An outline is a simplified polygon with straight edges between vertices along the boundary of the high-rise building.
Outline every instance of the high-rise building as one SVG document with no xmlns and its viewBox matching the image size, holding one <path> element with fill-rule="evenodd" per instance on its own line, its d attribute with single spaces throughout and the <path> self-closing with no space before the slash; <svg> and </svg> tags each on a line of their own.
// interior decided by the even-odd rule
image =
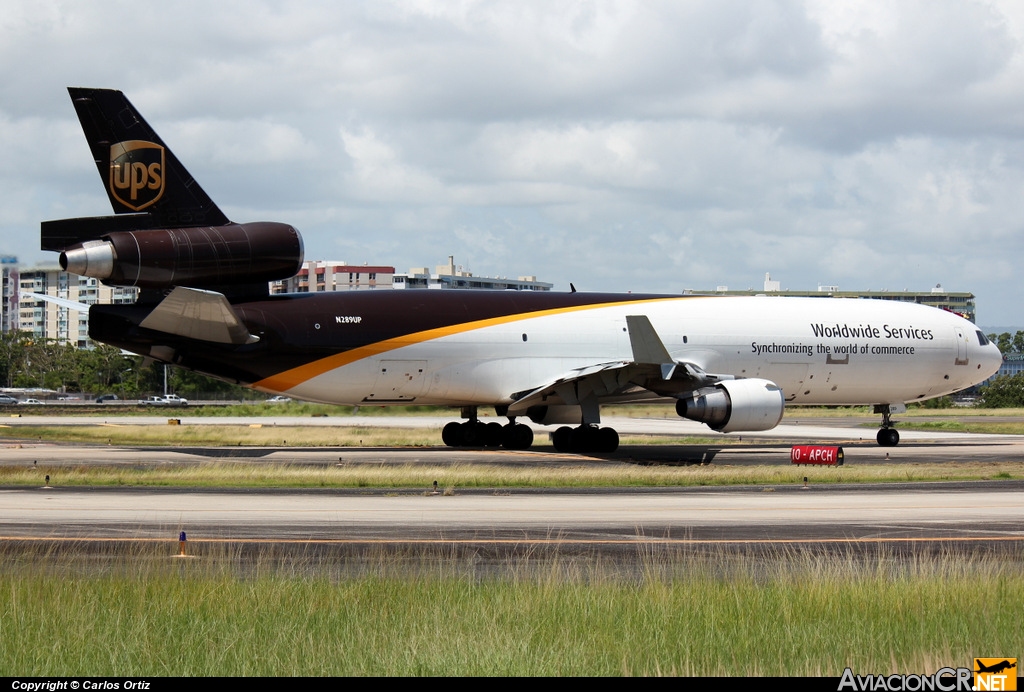
<svg viewBox="0 0 1024 692">
<path fill-rule="evenodd" d="M 131 287 L 114 287 L 105 285 L 94 278 L 84 277 L 63 271 L 58 265 L 42 265 L 20 271 L 18 283 L 18 329 L 42 338 L 53 339 L 82 348 L 91 348 L 93 344 L 88 337 L 88 311 L 85 305 L 134 303 L 137 298 L 138 289 Z M 34 297 L 40 294 L 76 303 L 85 304 L 80 311 L 68 306 Z"/>
<path fill-rule="evenodd" d="M 951 292 L 938 285 L 926 291 L 910 291 L 905 289 L 901 291 L 881 290 L 853 291 L 841 291 L 837 285 L 820 284 L 816 290 L 797 290 L 781 289 L 779 281 L 771 279 L 770 275 L 766 273 L 763 291 L 751 288 L 744 290 L 731 290 L 726 286 L 720 284 L 714 291 L 693 289 L 684 289 L 683 294 L 718 295 L 756 295 L 761 294 L 777 296 L 826 297 L 861 299 L 874 299 L 910 302 L 936 307 L 959 315 L 976 323 L 976 307 L 974 294 L 967 292 Z"/>
<path fill-rule="evenodd" d="M 270 290 L 271 294 L 361 290 L 384 288 L 391 288 L 392 278 L 395 272 L 394 266 L 349 265 L 342 261 L 306 261 L 297 275 L 292 278 L 270 282 Z"/>
<path fill-rule="evenodd" d="M 18 260 L 16 256 L 10 255 L 0 255 L 0 277 L 2 277 L 2 293 L 0 293 L 0 333 L 5 333 L 9 331 L 18 329 L 18 318 L 19 308 L 18 304 L 19 288 L 19 281 Z"/>
<path fill-rule="evenodd" d="M 438 266 L 432 274 L 427 267 L 412 268 L 406 274 L 398 274 L 392 266 L 351 265 L 338 261 L 305 261 L 299 273 L 294 277 L 269 283 L 271 294 L 359 290 L 383 288 L 388 289 L 469 289 L 550 291 L 554 285 L 538 281 L 535 276 L 521 276 L 515 279 L 500 277 L 480 277 L 455 265 L 453 256 L 449 256 L 447 264 Z"/>
<path fill-rule="evenodd" d="M 551 291 L 553 284 L 537 281 L 536 276 L 519 276 L 516 280 L 502 277 L 479 277 L 455 265 L 453 256 L 449 255 L 447 265 L 437 265 L 435 273 L 431 274 L 426 267 L 411 268 L 407 274 L 395 274 L 392 285 L 396 289 L 462 289 Z"/>
</svg>

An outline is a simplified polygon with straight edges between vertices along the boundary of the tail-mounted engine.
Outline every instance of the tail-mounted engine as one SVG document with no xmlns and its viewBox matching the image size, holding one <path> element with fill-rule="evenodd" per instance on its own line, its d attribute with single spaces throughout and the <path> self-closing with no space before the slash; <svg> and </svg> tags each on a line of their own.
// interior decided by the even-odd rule
<svg viewBox="0 0 1024 692">
<path fill-rule="evenodd" d="M 725 380 L 713 386 L 696 390 L 677 401 L 676 410 L 680 416 L 707 424 L 711 429 L 722 432 L 771 430 L 780 422 L 784 410 L 784 398 L 782 390 L 772 382 L 762 379 L 752 379 Z"/>
<path fill-rule="evenodd" d="M 174 286 L 204 287 L 265 282 L 291 277 L 300 270 L 303 259 L 303 244 L 300 234 L 291 225 L 259 221 L 255 223 L 179 228 L 161 228 L 115 231 L 66 247 L 58 257 L 62 270 L 99 279 L 109 284 L 145 288 L 162 289 Z"/>
<path fill-rule="evenodd" d="M 99 279 L 108 284 L 162 290 L 178 286 L 242 293 L 260 286 L 266 292 L 267 282 L 293 276 L 302 268 L 303 246 L 300 234 L 290 225 L 266 222 L 239 224 L 230 221 L 124 95 L 117 90 L 69 87 L 70 95 L 115 215 L 44 221 L 41 226 L 42 250 L 60 252 L 60 266 L 68 272 Z"/>
</svg>

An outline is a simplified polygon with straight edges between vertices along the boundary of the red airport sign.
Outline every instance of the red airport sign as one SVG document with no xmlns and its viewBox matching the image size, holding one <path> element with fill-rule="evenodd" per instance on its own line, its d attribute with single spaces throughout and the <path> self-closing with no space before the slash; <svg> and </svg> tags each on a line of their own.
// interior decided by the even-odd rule
<svg viewBox="0 0 1024 692">
<path fill-rule="evenodd" d="M 844 455 L 843 448 L 839 446 L 807 445 L 796 445 L 791 447 L 791 460 L 792 464 L 837 465 L 843 465 Z"/>
</svg>

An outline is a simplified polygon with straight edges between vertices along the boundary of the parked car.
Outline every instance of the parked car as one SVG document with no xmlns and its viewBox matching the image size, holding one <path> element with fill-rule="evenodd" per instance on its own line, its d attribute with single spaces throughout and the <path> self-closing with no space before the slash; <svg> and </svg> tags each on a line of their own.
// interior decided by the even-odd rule
<svg viewBox="0 0 1024 692">
<path fill-rule="evenodd" d="M 270 398 L 266 400 L 266 403 L 287 403 L 293 401 L 290 397 L 278 395 Z"/>
<path fill-rule="evenodd" d="M 18 401 L 15 397 L 7 395 L 0 395 L 0 405 L 13 405 L 18 403 Z"/>
<path fill-rule="evenodd" d="M 110 402 L 119 400 L 118 396 L 114 394 L 105 394 L 96 398 L 95 403 L 101 403 Z"/>
<path fill-rule="evenodd" d="M 169 394 L 165 396 L 151 396 L 144 400 L 140 400 L 139 403 L 143 405 L 166 406 L 187 406 L 189 401 L 173 394 Z"/>
</svg>

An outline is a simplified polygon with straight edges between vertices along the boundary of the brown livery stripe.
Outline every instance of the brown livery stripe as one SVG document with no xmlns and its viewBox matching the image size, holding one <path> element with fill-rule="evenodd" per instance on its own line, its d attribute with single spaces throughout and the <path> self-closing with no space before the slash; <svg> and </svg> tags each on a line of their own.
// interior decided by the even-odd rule
<svg viewBox="0 0 1024 692">
<path fill-rule="evenodd" d="M 456 334 L 508 323 L 541 317 L 624 305 L 679 300 L 679 297 L 663 297 L 651 299 L 626 300 L 558 308 L 519 313 L 455 324 L 403 335 L 332 355 L 277 374 L 255 383 L 253 387 L 275 391 L 286 391 L 325 373 L 363 359 L 376 356 L 386 352 Z"/>
</svg>

